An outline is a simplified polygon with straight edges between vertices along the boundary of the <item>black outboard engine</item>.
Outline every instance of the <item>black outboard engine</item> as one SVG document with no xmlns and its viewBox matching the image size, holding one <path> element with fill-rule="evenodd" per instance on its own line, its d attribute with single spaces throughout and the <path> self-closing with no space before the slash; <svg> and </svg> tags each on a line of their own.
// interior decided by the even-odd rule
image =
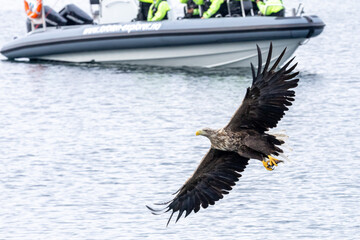
<svg viewBox="0 0 360 240">
<path fill-rule="evenodd" d="M 67 4 L 59 13 L 60 15 L 67 20 L 67 24 L 65 25 L 74 25 L 91 24 L 93 23 L 93 19 L 85 12 L 74 4 Z"/>
<path fill-rule="evenodd" d="M 67 24 L 67 20 L 64 18 L 58 13 L 53 9 L 50 7 L 45 5 L 44 8 L 45 19 L 46 25 L 47 27 L 51 27 L 64 26 Z M 29 32 L 32 30 L 31 25 L 31 20 L 29 19 L 28 18 L 26 22 L 27 32 Z M 35 27 L 35 29 L 41 28 L 43 27 L 42 24 L 36 24 Z"/>
<path fill-rule="evenodd" d="M 47 27 L 48 26 L 64 26 L 67 24 L 67 20 L 64 18 L 58 13 L 50 7 L 48 6 L 44 6 L 44 10 L 46 18 L 45 18 Z"/>
</svg>

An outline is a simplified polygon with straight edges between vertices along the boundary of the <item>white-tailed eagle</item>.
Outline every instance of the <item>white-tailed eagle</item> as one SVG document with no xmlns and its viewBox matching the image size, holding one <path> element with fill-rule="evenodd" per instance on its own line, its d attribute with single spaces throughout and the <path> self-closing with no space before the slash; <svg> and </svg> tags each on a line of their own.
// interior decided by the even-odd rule
<svg viewBox="0 0 360 240">
<path fill-rule="evenodd" d="M 162 204 L 167 206 L 163 209 L 159 210 L 146 206 L 151 210 L 153 214 L 159 214 L 165 212 L 171 211 L 171 215 L 168 221 L 168 225 L 175 212 L 179 212 L 176 220 L 177 222 L 184 212 L 186 218 L 193 210 L 195 214 L 201 207 L 206 208 L 222 198 L 229 192 L 242 175 L 240 173 L 245 169 L 249 159 L 256 159 L 261 161 L 266 169 L 271 171 L 281 160 L 274 158 L 284 151 L 279 147 L 285 142 L 275 135 L 270 134 L 268 130 L 277 126 L 278 123 L 294 100 L 295 93 L 292 89 L 297 86 L 299 80 L 294 78 L 298 75 L 298 72 L 293 72 L 297 64 L 289 67 L 294 58 L 289 61 L 281 68 L 277 70 L 278 65 L 285 53 L 286 49 L 282 52 L 276 61 L 269 70 L 272 52 L 272 44 L 270 44 L 267 60 L 262 70 L 262 57 L 260 48 L 257 45 L 258 55 L 258 67 L 256 75 L 253 64 L 251 64 L 253 80 L 252 86 L 248 88 L 242 104 L 235 113 L 228 124 L 223 128 L 217 130 L 205 128 L 196 132 L 196 135 L 201 135 L 207 137 L 211 143 L 210 149 L 203 159 L 194 173 L 177 192 L 175 197 L 169 202 Z"/>
</svg>

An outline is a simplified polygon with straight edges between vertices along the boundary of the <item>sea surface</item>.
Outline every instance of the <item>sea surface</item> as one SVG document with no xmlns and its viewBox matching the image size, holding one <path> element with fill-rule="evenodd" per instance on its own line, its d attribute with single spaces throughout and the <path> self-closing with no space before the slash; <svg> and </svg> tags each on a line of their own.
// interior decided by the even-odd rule
<svg viewBox="0 0 360 240">
<path fill-rule="evenodd" d="M 296 91 L 296 100 L 275 131 L 286 130 L 292 150 L 288 155 L 291 161 L 281 165 L 273 172 L 266 171 L 260 162 L 252 160 L 237 185 L 225 198 L 212 206 L 166 227 L 169 214 L 154 216 L 146 209 L 145 205 L 169 200 L 193 172 L 210 145 L 206 137 L 195 137 L 195 131 L 204 127 L 220 128 L 225 125 L 241 102 L 246 89 L 250 85 L 251 75 L 249 71 L 227 70 L 172 69 L 115 65 L 10 62 L 1 57 L 0 66 L 0 239 L 177 239 L 359 239 L 360 221 L 360 20 L 360 5 L 351 1 L 304 1 L 306 13 L 320 16 L 327 25 L 322 35 L 311 40 L 295 52 L 301 79 Z M 0 1 L 0 46 L 18 36 L 25 35 L 25 17 L 21 1 Z M 67 1 L 46 1 L 60 9 Z M 300 1 L 284 1 L 289 7 L 295 7 Z M 77 1 L 81 7 L 87 1 Z"/>
</svg>

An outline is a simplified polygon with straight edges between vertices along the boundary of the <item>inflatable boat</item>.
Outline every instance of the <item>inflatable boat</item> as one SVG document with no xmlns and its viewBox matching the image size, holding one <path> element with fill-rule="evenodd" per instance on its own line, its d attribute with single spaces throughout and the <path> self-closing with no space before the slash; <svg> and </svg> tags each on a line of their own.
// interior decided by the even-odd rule
<svg viewBox="0 0 360 240">
<path fill-rule="evenodd" d="M 28 35 L 18 38 L 2 46 L 1 53 L 11 60 L 23 59 L 56 61 L 81 63 L 85 62 L 118 63 L 167 66 L 178 67 L 183 66 L 212 68 L 217 67 L 248 67 L 249 63 L 256 60 L 256 44 L 262 48 L 265 57 L 270 42 L 273 43 L 274 60 L 286 46 L 287 51 L 283 61 L 289 58 L 297 48 L 311 38 L 318 36 L 323 30 L 325 25 L 318 16 L 305 16 L 294 11 L 294 15 L 287 17 L 250 16 L 200 19 L 175 19 L 170 17 L 169 20 L 154 22 L 131 21 L 138 9 L 129 6 L 119 5 L 118 13 L 125 10 L 125 14 L 116 14 L 123 16 L 127 14 L 126 19 L 106 18 L 102 20 L 98 17 L 104 14 L 104 1 L 95 1 L 98 5 L 98 10 L 90 18 L 86 13 L 72 5 L 66 7 L 57 14 L 48 7 L 43 6 L 42 20 L 37 22 L 31 21 L 28 25 Z"/>
</svg>

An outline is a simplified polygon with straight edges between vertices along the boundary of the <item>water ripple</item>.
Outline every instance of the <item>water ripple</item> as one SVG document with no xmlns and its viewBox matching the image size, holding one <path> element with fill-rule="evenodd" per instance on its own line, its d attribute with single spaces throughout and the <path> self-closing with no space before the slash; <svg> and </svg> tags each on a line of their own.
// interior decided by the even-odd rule
<svg viewBox="0 0 360 240">
<path fill-rule="evenodd" d="M 251 161 L 238 184 L 231 193 L 215 205 L 166 228 L 167 216 L 152 216 L 144 205 L 166 201 L 191 175 L 210 145 L 206 139 L 194 136 L 195 131 L 206 126 L 217 128 L 226 124 L 240 102 L 250 81 L 250 72 L 239 69 L 225 70 L 174 69 L 117 65 L 36 63 L 0 61 L 0 193 L 0 238 L 8 239 L 249 239 L 354 239 L 358 234 L 359 224 L 360 174 L 358 165 L 360 140 L 358 127 L 360 123 L 360 86 L 358 65 L 360 41 L 353 41 L 360 28 L 350 16 L 356 16 L 360 9 L 349 1 L 341 3 L 328 1 L 326 8 L 320 9 L 316 1 L 304 0 L 306 10 L 319 15 L 327 24 L 324 34 L 302 47 L 296 52 L 301 78 L 295 102 L 279 126 L 290 136 L 288 143 L 294 150 L 288 154 L 292 161 L 281 165 L 275 172 L 266 172 L 257 161 Z M 0 11 L 7 18 L 0 23 L 1 30 L 0 45 L 23 33 L 23 17 L 15 7 L 8 6 Z M 290 5 L 295 6 L 300 1 L 293 1 Z"/>
</svg>

